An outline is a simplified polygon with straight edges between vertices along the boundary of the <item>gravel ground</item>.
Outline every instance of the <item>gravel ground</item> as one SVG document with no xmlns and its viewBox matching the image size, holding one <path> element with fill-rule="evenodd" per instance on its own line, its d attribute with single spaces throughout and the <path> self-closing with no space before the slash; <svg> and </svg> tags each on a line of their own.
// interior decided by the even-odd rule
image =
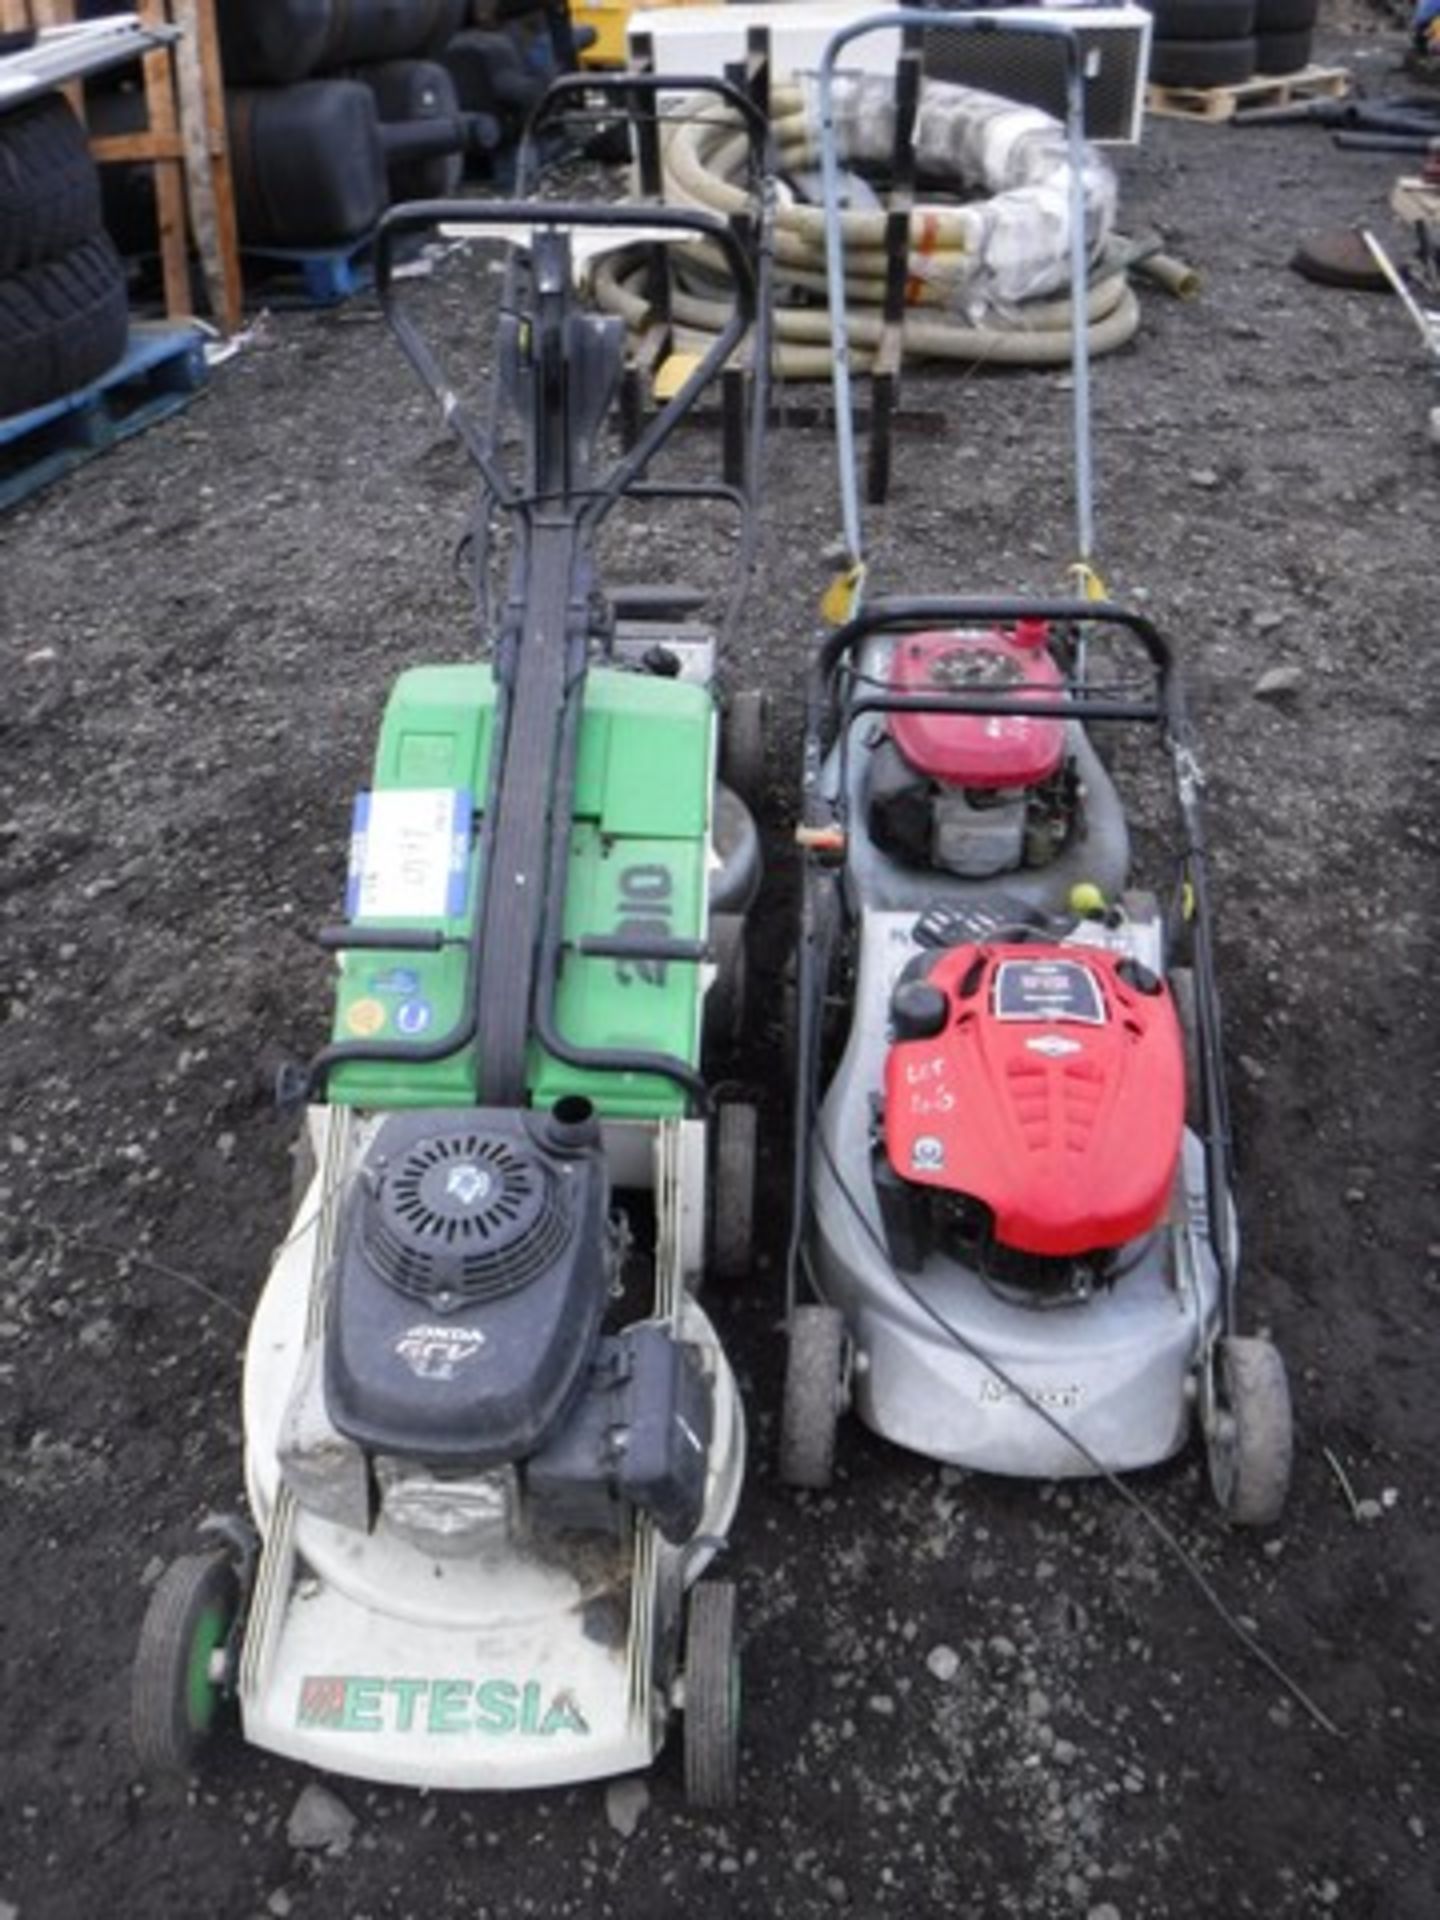
<svg viewBox="0 0 1440 1920">
<path fill-rule="evenodd" d="M 288 1133 L 267 1100 L 274 1063 L 310 1052 L 326 1023 L 327 965 L 306 935 L 337 909 L 349 821 L 386 685 L 401 665 L 463 650 L 467 606 L 451 558 L 465 515 L 466 477 L 369 306 L 273 318 L 196 407 L 86 469 L 6 523 L 0 608 L 7 692 L 0 714 L 0 1126 L 3 1671 L 0 1920 L 441 1916 L 903 1913 L 1111 1920 L 1234 1914 L 1428 1920 L 1440 1909 L 1435 1802 L 1440 1554 L 1432 1467 L 1440 1248 L 1433 1209 L 1435 701 L 1415 663 L 1433 558 L 1437 476 L 1424 425 L 1434 388 L 1396 302 L 1309 286 L 1286 268 L 1301 233 L 1366 219 L 1385 231 L 1393 157 L 1338 154 L 1314 127 L 1243 133 L 1161 120 L 1122 165 L 1125 225 L 1156 228 L 1206 275 L 1195 303 L 1147 292 L 1141 337 L 1096 371 L 1099 555 L 1116 596 L 1146 603 L 1183 649 L 1206 756 L 1251 1325 L 1271 1327 L 1291 1361 L 1299 1433 L 1293 1503 L 1272 1538 L 1230 1535 L 1209 1507 L 1196 1454 L 1137 1482 L 1225 1598 L 1341 1729 L 1327 1734 L 1241 1649 L 1137 1517 L 1106 1487 L 1009 1484 L 939 1468 L 847 1429 L 833 1494 L 792 1497 L 774 1479 L 785 1123 L 769 991 L 789 937 L 797 679 L 837 522 L 825 436 L 790 426 L 774 442 L 766 559 L 732 678 L 767 683 L 778 703 L 766 823 L 779 860 L 764 897 L 757 1018 L 738 1070 L 764 1101 L 772 1220 L 753 1287 L 715 1306 L 749 1401 L 754 1464 L 732 1550 L 746 1632 L 745 1799 L 725 1821 L 686 1810 L 673 1746 L 645 1782 L 484 1801 L 329 1783 L 237 1744 L 187 1794 L 140 1785 L 127 1744 L 128 1664 L 148 1588 L 206 1511 L 236 1503 L 242 1322 L 286 1219 Z M 1042 375 L 916 380 L 907 395 L 946 406 L 946 432 L 901 442 L 892 499 L 873 521 L 876 581 L 891 588 L 1053 588 L 1069 555 L 1065 383 Z M 419 296 L 453 346 L 485 305 L 485 269 L 464 257 Z M 1320 50 L 1391 84 L 1399 38 L 1332 35 Z"/>
</svg>

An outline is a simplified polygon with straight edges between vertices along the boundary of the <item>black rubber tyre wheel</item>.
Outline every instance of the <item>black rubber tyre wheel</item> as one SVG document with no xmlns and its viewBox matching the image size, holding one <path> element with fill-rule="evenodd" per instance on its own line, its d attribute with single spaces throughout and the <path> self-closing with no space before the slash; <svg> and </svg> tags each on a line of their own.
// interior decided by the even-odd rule
<svg viewBox="0 0 1440 1920">
<path fill-rule="evenodd" d="M 454 80 L 443 65 L 431 60 L 396 60 L 352 69 L 352 76 L 370 88 L 381 125 L 458 119 L 461 111 Z M 464 177 L 464 155 L 459 151 L 416 160 L 387 162 L 391 202 L 455 196 Z"/>
<path fill-rule="evenodd" d="M 743 799 L 723 782 L 716 782 L 710 836 L 720 864 L 712 868 L 707 882 L 710 914 L 744 914 L 753 903 L 762 880 L 762 854 L 759 834 L 753 815 Z"/>
<path fill-rule="evenodd" d="M 99 233 L 56 260 L 43 262 L 0 280 L 0 417 L 22 413 L 74 392 L 107 371 L 124 353 L 128 332 L 128 299 L 122 263 L 109 237 Z"/>
<path fill-rule="evenodd" d="M 1284 1362 L 1277 1348 L 1268 1339 L 1229 1335 L 1218 1342 L 1216 1431 L 1207 1437 L 1207 1461 L 1212 1491 L 1224 1515 L 1232 1524 L 1253 1527 L 1273 1526 L 1281 1517 L 1289 1487 L 1293 1455 L 1293 1424 L 1291 1400 Z"/>
<path fill-rule="evenodd" d="M 1246 38 L 1254 33 L 1258 0 L 1145 0 L 1154 18 L 1154 40 L 1214 41 Z"/>
<path fill-rule="evenodd" d="M 689 1600 L 684 1681 L 684 1753 L 686 1796 L 692 1806 L 712 1810 L 732 1809 L 739 1795 L 740 1671 L 736 1637 L 736 1588 L 730 1581 L 702 1580 L 692 1589 Z"/>
<path fill-rule="evenodd" d="M 1313 31 L 1318 19 L 1319 0 L 1256 0 L 1254 32 L 1260 37 Z"/>
<path fill-rule="evenodd" d="M 831 1485 L 839 1417 L 842 1409 L 845 1336 L 843 1317 L 837 1309 L 822 1305 L 802 1305 L 795 1309 L 790 1328 L 780 1438 L 780 1478 L 787 1486 L 820 1491 Z"/>
<path fill-rule="evenodd" d="M 153 1591 L 142 1626 L 132 1673 L 132 1736 L 137 1757 L 147 1774 L 187 1774 L 204 1744 L 215 1730 L 227 1698 L 212 1672 L 212 1659 L 229 1633 L 239 1601 L 239 1586 L 233 1563 L 224 1551 L 183 1556 L 166 1570 Z"/>
<path fill-rule="evenodd" d="M 1257 74 L 1263 76 L 1279 76 L 1297 74 L 1311 63 L 1313 31 L 1308 29 L 1258 34 L 1256 38 L 1257 58 Z"/>
<path fill-rule="evenodd" d="M 743 689 L 730 696 L 723 719 L 721 761 L 724 781 L 753 809 L 757 809 L 764 785 L 765 771 L 766 697 L 758 689 Z"/>
<path fill-rule="evenodd" d="M 84 130 L 62 96 L 48 95 L 0 115 L 0 277 L 64 255 L 101 230 L 101 208 L 98 172 L 90 153 Z"/>
<path fill-rule="evenodd" d="M 1257 45 L 1252 37 L 1229 40 L 1156 40 L 1152 44 L 1149 78 L 1153 84 L 1174 88 L 1207 88 L 1240 84 L 1254 76 Z"/>
<path fill-rule="evenodd" d="M 756 1174 L 758 1155 L 758 1116 L 754 1107 L 744 1103 L 726 1103 L 717 1109 L 714 1138 L 715 1165 L 712 1186 L 712 1265 L 717 1276 L 726 1282 L 748 1278 L 753 1265 Z"/>
<path fill-rule="evenodd" d="M 745 917 L 739 914 L 712 914 L 709 927 L 709 947 L 717 970 L 705 996 L 703 1011 L 703 1048 L 706 1053 L 731 1051 L 738 1045 L 745 1026 L 748 977 Z"/>
<path fill-rule="evenodd" d="M 1196 991 L 1193 971 L 1187 967 L 1174 967 L 1167 976 L 1181 1033 L 1185 1076 L 1184 1123 L 1193 1131 L 1201 1133 L 1204 1119 L 1204 1107 Z"/>
</svg>

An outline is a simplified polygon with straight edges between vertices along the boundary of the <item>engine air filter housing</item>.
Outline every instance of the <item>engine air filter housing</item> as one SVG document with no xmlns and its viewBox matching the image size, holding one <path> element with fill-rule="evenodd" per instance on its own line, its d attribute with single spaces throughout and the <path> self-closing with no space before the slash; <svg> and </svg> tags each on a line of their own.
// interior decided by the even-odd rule
<svg viewBox="0 0 1440 1920">
<path fill-rule="evenodd" d="M 377 1452 L 481 1469 L 525 1458 L 567 1413 L 588 1369 L 609 1287 L 608 1179 L 598 1126 L 526 1111 L 474 1109 L 391 1114 L 378 1129 L 344 1204 L 326 1333 L 325 1388 L 328 1414 L 337 1431 Z"/>
<path fill-rule="evenodd" d="M 516 1290 L 548 1270 L 566 1240 L 569 1225 L 554 1169 L 532 1150 L 501 1134 L 468 1130 L 429 1134 L 406 1149 L 396 1162 L 367 1166 L 361 1224 L 366 1254 L 376 1271 L 400 1292 L 447 1312 L 459 1304 L 494 1299 Z"/>
</svg>

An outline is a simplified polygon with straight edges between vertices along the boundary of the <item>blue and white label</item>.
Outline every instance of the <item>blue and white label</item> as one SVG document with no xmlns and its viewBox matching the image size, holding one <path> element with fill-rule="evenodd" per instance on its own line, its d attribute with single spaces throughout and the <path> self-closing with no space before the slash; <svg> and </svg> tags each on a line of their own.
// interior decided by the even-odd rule
<svg viewBox="0 0 1440 1920">
<path fill-rule="evenodd" d="M 410 999 L 419 994 L 421 983 L 419 972 L 413 968 L 394 967 L 372 977 L 369 982 L 369 992 Z"/>
<path fill-rule="evenodd" d="M 346 909 L 351 920 L 386 919 L 421 920 L 463 916 L 467 900 L 472 798 L 467 789 L 386 790 L 357 794 L 353 818 Z"/>
<path fill-rule="evenodd" d="M 395 1012 L 395 1026 L 401 1034 L 412 1037 L 425 1033 L 430 1026 L 433 1017 L 431 1003 L 419 998 L 404 1001 Z"/>
</svg>

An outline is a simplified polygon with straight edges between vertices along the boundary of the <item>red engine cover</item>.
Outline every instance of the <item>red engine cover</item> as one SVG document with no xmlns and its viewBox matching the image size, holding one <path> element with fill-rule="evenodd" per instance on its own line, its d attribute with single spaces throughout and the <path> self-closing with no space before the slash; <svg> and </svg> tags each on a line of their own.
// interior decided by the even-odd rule
<svg viewBox="0 0 1440 1920">
<path fill-rule="evenodd" d="M 1036 1255 L 1067 1256 L 1122 1245 L 1155 1226 L 1165 1212 L 1180 1149 L 1184 1109 L 1184 1052 L 1169 987 L 1146 993 L 1120 975 L 1118 957 L 1096 949 L 1047 945 L 960 946 L 941 955 L 927 977 L 949 1000 L 947 1025 L 932 1038 L 897 1041 L 887 1056 L 884 1141 L 892 1167 L 907 1181 L 975 1197 L 993 1212 L 995 1239 L 1007 1247 Z"/>
<path fill-rule="evenodd" d="M 1064 753 L 1064 722 L 1055 719 L 911 711 L 890 714 L 891 733 L 903 758 L 920 773 L 953 786 L 978 789 L 1028 788 L 1048 779 L 1059 769 Z M 1041 698 L 1063 690 L 1062 677 L 1046 646 L 1047 630 L 1043 622 L 1024 622 L 1015 630 L 996 629 L 986 632 L 931 631 L 908 636 L 896 643 L 889 680 L 894 691 L 960 693 L 975 690 L 1033 690 Z"/>
</svg>

